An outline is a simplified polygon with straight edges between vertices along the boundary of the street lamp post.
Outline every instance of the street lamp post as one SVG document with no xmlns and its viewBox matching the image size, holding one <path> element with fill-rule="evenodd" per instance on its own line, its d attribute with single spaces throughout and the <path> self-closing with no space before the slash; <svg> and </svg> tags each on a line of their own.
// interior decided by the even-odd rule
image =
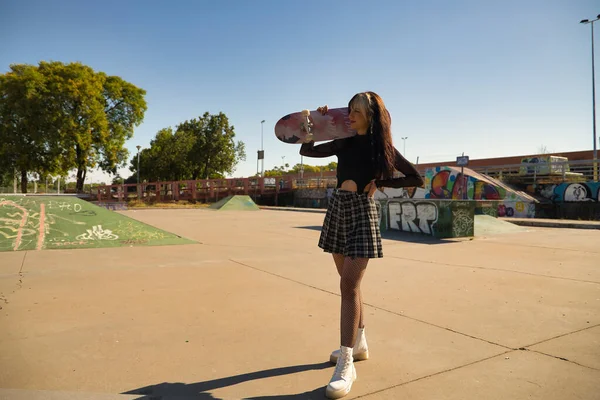
<svg viewBox="0 0 600 400">
<path fill-rule="evenodd" d="M 598 181 L 597 155 L 596 122 L 595 99 L 595 77 L 594 54 L 594 22 L 600 20 L 600 14 L 593 20 L 589 20 L 585 19 L 580 21 L 580 23 L 585 24 L 591 24 L 591 38 L 592 60 L 592 102 L 593 124 L 593 159 L 594 157 L 593 165 L 594 165 L 593 169 L 594 181 Z"/>
<path fill-rule="evenodd" d="M 263 133 L 265 120 L 262 120 L 261 123 L 261 160 L 262 158 L 261 165 L 261 177 L 265 178 L 264 177 L 264 154 L 263 137 Z"/>
<path fill-rule="evenodd" d="M 141 147 L 142 146 L 138 145 L 136 147 L 138 151 L 137 154 L 137 183 L 140 184 L 140 151 Z"/>
<path fill-rule="evenodd" d="M 403 141 L 403 156 L 406 157 L 406 139 L 408 139 L 408 137 L 403 137 L 401 138 Z"/>
</svg>

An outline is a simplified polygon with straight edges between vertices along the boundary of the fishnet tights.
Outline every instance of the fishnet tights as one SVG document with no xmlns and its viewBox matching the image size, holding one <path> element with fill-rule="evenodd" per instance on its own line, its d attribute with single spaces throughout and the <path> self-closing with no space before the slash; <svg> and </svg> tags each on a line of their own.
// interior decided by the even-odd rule
<svg viewBox="0 0 600 400">
<path fill-rule="evenodd" d="M 354 258 L 346 257 L 341 254 L 333 254 L 334 261 L 340 277 L 341 303 L 341 316 L 340 323 L 341 345 L 347 347 L 353 347 L 355 342 L 358 328 L 364 328 L 363 317 L 363 306 L 360 285 L 366 269 L 368 258 Z"/>
</svg>

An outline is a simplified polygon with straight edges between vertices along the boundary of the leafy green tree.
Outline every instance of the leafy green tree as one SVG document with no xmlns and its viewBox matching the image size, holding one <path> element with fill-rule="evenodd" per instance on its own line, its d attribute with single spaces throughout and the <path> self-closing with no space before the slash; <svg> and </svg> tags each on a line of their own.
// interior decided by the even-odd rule
<svg viewBox="0 0 600 400">
<path fill-rule="evenodd" d="M 5 74 L 0 75 L 0 172 L 12 175 L 15 169 L 19 172 L 21 183 L 21 191 L 27 194 L 28 172 L 36 172 L 41 174 L 54 173 L 60 169 L 59 162 L 60 144 L 52 127 L 53 117 L 47 113 L 49 97 L 45 78 L 36 67 L 27 65 L 11 65 L 10 71 Z"/>
<path fill-rule="evenodd" d="M 222 112 L 216 115 L 212 115 L 205 111 L 202 117 L 184 122 L 177 127 L 178 132 L 182 131 L 190 134 L 195 137 L 195 141 L 194 145 L 190 150 L 188 159 L 191 179 L 198 179 L 216 176 L 222 176 L 233 173 L 237 164 L 241 161 L 245 161 L 246 156 L 244 143 L 240 141 L 235 142 L 235 136 L 234 127 L 229 125 L 228 117 Z"/>
<path fill-rule="evenodd" d="M 172 128 L 165 128 L 160 130 L 150 144 L 150 148 L 140 151 L 140 179 L 145 181 L 198 179 L 211 178 L 222 178 L 227 174 L 233 172 L 238 162 L 245 159 L 245 147 L 243 142 L 235 142 L 234 126 L 229 126 L 227 117 L 222 112 L 215 116 L 205 113 L 202 117 L 181 123 L 174 132 Z M 137 173 L 137 156 L 131 160 L 130 167 L 131 172 Z"/>
<path fill-rule="evenodd" d="M 292 173 L 292 171 L 288 170 L 289 166 L 290 165 L 286 163 L 284 166 L 275 166 L 273 169 L 265 171 L 265 177 L 281 176 L 284 175 Z"/>
<path fill-rule="evenodd" d="M 125 165 L 128 153 L 124 146 L 125 142 L 132 137 L 134 127 L 141 123 L 147 107 L 144 99 L 145 91 L 115 76 L 108 76 L 80 63 L 42 62 L 37 66 L 19 64 L 11 66 L 11 71 L 0 76 L 0 162 L 0 170 L 16 168 L 20 171 L 23 192 L 26 188 L 28 171 L 41 174 L 63 174 L 72 169 L 77 169 L 77 190 L 82 192 L 87 170 L 97 166 L 106 172 L 115 173 L 118 166 Z"/>
<path fill-rule="evenodd" d="M 316 173 L 320 172 L 320 167 L 318 166 L 313 166 L 305 164 L 304 165 L 297 163 L 299 164 L 294 165 L 289 172 L 291 173 L 298 174 L 301 172 L 301 168 L 303 168 L 305 174 L 306 173 Z"/>
<path fill-rule="evenodd" d="M 147 107 L 144 97 L 146 92 L 116 76 L 108 76 L 101 72 L 97 73 L 91 68 L 80 63 L 64 64 L 60 62 L 41 62 L 39 68 L 42 74 L 46 75 L 48 88 L 54 94 L 52 104 L 58 133 L 65 150 L 63 156 L 65 166 L 77 169 L 77 191 L 82 191 L 88 169 L 97 166 L 105 172 L 115 173 L 118 166 L 125 165 L 128 153 L 124 146 L 126 141 L 132 137 L 134 128 L 142 122 Z"/>
</svg>

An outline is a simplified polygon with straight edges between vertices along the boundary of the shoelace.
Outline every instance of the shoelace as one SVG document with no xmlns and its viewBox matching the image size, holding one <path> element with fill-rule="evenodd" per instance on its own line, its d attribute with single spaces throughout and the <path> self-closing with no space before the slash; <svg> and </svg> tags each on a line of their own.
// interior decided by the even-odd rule
<svg viewBox="0 0 600 400">
<path fill-rule="evenodd" d="M 336 365 L 334 372 L 334 377 L 341 379 L 345 374 L 350 366 L 350 363 L 345 362 L 341 361 L 341 354 L 340 357 Z"/>
</svg>

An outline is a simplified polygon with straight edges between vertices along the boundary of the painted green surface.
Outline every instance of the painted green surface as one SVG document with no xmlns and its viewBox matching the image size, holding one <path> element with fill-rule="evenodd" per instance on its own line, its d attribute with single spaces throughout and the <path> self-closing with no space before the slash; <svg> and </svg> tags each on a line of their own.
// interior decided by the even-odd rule
<svg viewBox="0 0 600 400">
<path fill-rule="evenodd" d="M 0 251 L 88 248 L 189 244 L 196 242 L 156 228 L 74 197 L 0 196 Z"/>
<path fill-rule="evenodd" d="M 218 210 L 253 211 L 259 210 L 259 207 L 255 203 L 250 196 L 246 195 L 236 195 L 232 196 L 229 196 L 213 204 L 208 208 Z"/>
<path fill-rule="evenodd" d="M 527 231 L 527 228 L 522 227 L 511 223 L 505 220 L 499 219 L 489 215 L 482 214 L 480 215 L 475 215 L 475 236 L 483 236 L 503 234 L 522 232 Z"/>
<path fill-rule="evenodd" d="M 493 217 L 498 217 L 498 208 L 501 203 L 500 201 L 475 201 L 475 215 L 485 215 Z"/>
</svg>

